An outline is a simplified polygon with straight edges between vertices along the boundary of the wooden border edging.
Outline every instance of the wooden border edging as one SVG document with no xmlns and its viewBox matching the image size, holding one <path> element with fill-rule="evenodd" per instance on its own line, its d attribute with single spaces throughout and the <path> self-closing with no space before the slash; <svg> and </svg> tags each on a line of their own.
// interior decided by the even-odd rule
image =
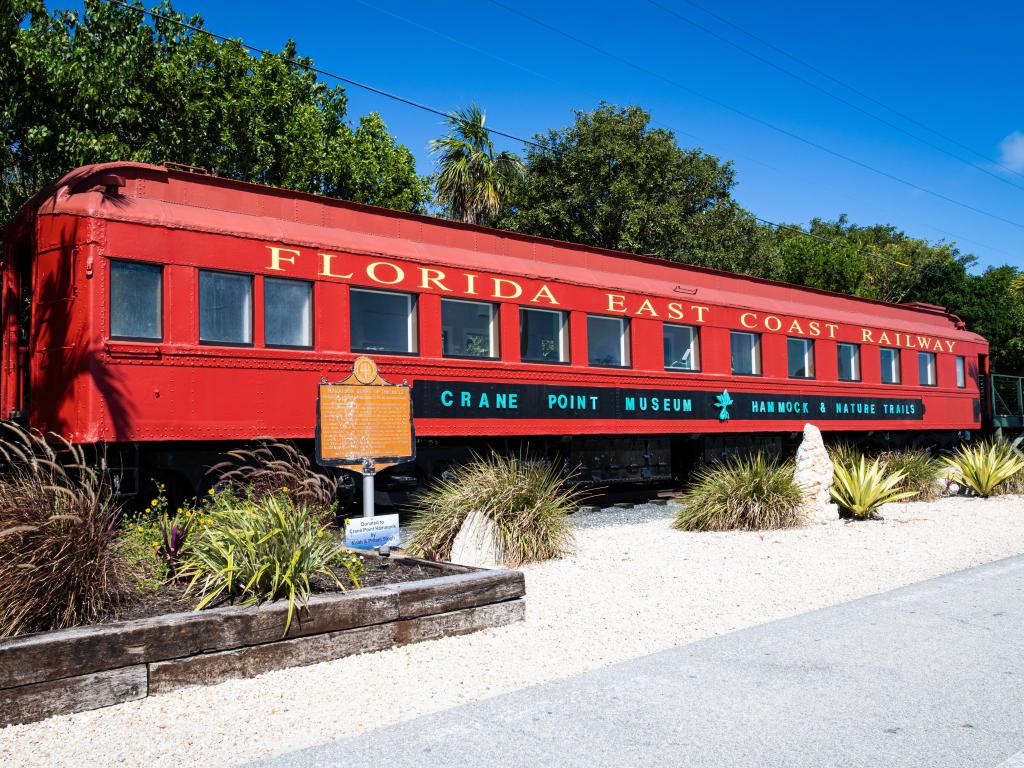
<svg viewBox="0 0 1024 768">
<path fill-rule="evenodd" d="M 288 604 L 280 602 L 250 607 L 233 606 L 42 633 L 0 641 L 0 726 L 36 721 L 50 716 L 98 708 L 189 685 L 208 684 L 231 678 L 251 677 L 273 669 L 317 663 L 341 657 L 510 623 L 524 619 L 525 580 L 521 572 L 506 570 L 480 570 L 397 557 L 395 561 L 435 568 L 445 575 L 418 581 L 311 596 L 306 612 L 296 616 L 286 637 L 282 635 Z"/>
</svg>

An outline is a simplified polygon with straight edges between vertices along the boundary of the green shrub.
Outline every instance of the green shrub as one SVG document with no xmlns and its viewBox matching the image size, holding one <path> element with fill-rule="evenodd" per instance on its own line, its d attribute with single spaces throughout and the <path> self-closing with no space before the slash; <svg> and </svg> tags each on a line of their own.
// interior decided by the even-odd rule
<svg viewBox="0 0 1024 768">
<path fill-rule="evenodd" d="M 199 592 L 198 611 L 221 599 L 235 598 L 243 605 L 282 599 L 288 600 L 285 634 L 290 626 L 296 605 L 304 607 L 312 588 L 311 580 L 318 574 L 339 589 L 345 589 L 334 568 L 345 569 L 353 583 L 358 585 L 363 559 L 340 547 L 327 526 L 305 506 L 296 504 L 288 493 L 266 494 L 259 498 L 237 496 L 230 490 L 210 496 L 185 544 L 180 574 L 189 581 L 186 593 Z"/>
<path fill-rule="evenodd" d="M 843 440 L 827 447 L 827 451 L 834 466 L 842 465 L 848 467 L 856 465 L 859 460 L 866 455 L 865 451 L 853 443 L 845 440 Z"/>
<path fill-rule="evenodd" d="M 475 457 L 466 464 L 455 468 L 449 479 L 439 479 L 417 499 L 414 508 L 413 536 L 407 549 L 412 555 L 444 560 L 449 558 L 456 535 L 471 512 L 478 510 L 493 521 L 498 533 L 501 562 L 511 567 L 561 556 L 571 549 L 572 537 L 568 515 L 576 509 L 582 497 L 582 492 L 568 485 L 556 466 L 513 456 L 503 456 L 493 453 L 485 457 Z"/>
<path fill-rule="evenodd" d="M 1010 483 L 1011 488 L 1018 482 L 1017 478 L 1024 469 L 1024 457 L 1006 440 L 993 440 L 971 445 L 961 445 L 948 460 L 947 467 L 954 481 L 967 488 L 977 496 L 986 497 L 992 495 L 1006 483 Z"/>
<path fill-rule="evenodd" d="M 227 460 L 211 468 L 208 473 L 218 487 L 228 487 L 255 500 L 286 491 L 296 505 L 308 507 L 323 518 L 333 515 L 338 482 L 336 478 L 325 475 L 315 470 L 306 456 L 291 443 L 265 441 L 252 450 L 235 450 L 227 453 Z"/>
<path fill-rule="evenodd" d="M 8 466 L 0 478 L 0 636 L 70 627 L 102 618 L 128 594 L 125 564 L 114 545 L 119 512 L 105 468 L 88 467 L 81 449 L 56 436 L 51 437 L 60 450 L 60 456 L 40 433 L 28 431 L 10 423 L 1 424 L 0 452 Z"/>
<path fill-rule="evenodd" d="M 680 508 L 673 525 L 680 530 L 714 531 L 739 529 L 744 530 L 759 530 L 792 527 L 803 523 L 802 492 L 793 480 L 794 466 L 792 462 L 780 462 L 767 458 L 760 452 L 750 456 L 732 456 L 697 473 L 690 489 L 677 500 Z"/>
<path fill-rule="evenodd" d="M 906 499 L 927 501 L 938 498 L 942 492 L 940 481 L 944 472 L 944 464 L 932 457 L 928 451 L 921 449 L 908 449 L 900 451 L 885 452 L 878 457 L 885 474 L 902 474 L 902 479 L 896 487 L 900 491 L 908 491 L 913 493 Z M 852 467 L 852 463 L 847 463 L 843 466 Z"/>
<path fill-rule="evenodd" d="M 902 472 L 888 472 L 876 458 L 869 466 L 865 457 L 861 456 L 859 460 L 851 466 L 836 463 L 833 485 L 830 492 L 832 498 L 842 510 L 856 519 L 869 519 L 876 516 L 878 509 L 886 503 L 907 499 L 915 495 L 915 491 L 900 490 L 905 478 Z"/>
</svg>

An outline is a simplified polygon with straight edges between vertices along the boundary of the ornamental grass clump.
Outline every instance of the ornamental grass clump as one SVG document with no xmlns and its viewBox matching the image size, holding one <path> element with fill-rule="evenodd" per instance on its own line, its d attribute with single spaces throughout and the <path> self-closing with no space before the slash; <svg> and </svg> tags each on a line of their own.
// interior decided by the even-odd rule
<svg viewBox="0 0 1024 768">
<path fill-rule="evenodd" d="M 439 478 L 417 499 L 414 508 L 413 536 L 407 549 L 414 556 L 443 560 L 448 559 L 456 536 L 468 516 L 477 510 L 494 522 L 498 537 L 499 561 L 510 567 L 561 556 L 572 549 L 572 535 L 568 515 L 575 511 L 584 495 L 582 491 L 571 486 L 556 466 L 516 456 L 504 456 L 493 453 L 487 456 L 478 456 L 458 467 L 447 478 Z"/>
<path fill-rule="evenodd" d="M 215 479 L 217 487 L 228 487 L 255 500 L 274 495 L 287 488 L 289 498 L 297 505 L 307 507 L 325 516 L 333 511 L 339 481 L 314 470 L 307 456 L 290 443 L 264 440 L 257 447 L 250 450 L 239 449 L 226 453 L 227 459 L 211 468 L 208 474 Z"/>
<path fill-rule="evenodd" d="M 284 491 L 255 498 L 251 496 L 239 496 L 229 490 L 210 495 L 185 543 L 180 573 L 188 582 L 186 594 L 199 593 L 196 611 L 230 599 L 246 605 L 281 599 L 289 601 L 284 632 L 288 632 L 296 606 L 304 608 L 312 590 L 314 577 L 320 576 L 340 591 L 346 588 L 336 571 L 343 570 L 357 587 L 362 570 L 362 558 L 340 547 L 328 526 L 316 513 L 297 503 Z"/>
<path fill-rule="evenodd" d="M 1024 457 L 1010 442 L 1003 440 L 993 440 L 979 443 L 975 445 L 962 445 L 947 460 L 947 469 L 955 482 L 968 489 L 976 496 L 987 497 L 997 493 L 1008 484 L 1012 488 L 1024 470 Z"/>
<path fill-rule="evenodd" d="M 129 592 L 127 570 L 115 546 L 119 511 L 105 467 L 89 467 L 82 449 L 53 434 L 49 441 L 42 434 L 8 423 L 1 423 L 0 454 L 7 466 L 0 478 L 0 637 L 69 627 L 98 620 L 119 604 Z"/>
<path fill-rule="evenodd" d="M 906 500 L 930 501 L 939 497 L 943 490 L 941 482 L 944 472 L 944 465 L 924 449 L 905 449 L 907 450 L 885 452 L 879 456 L 880 464 L 887 473 L 903 475 L 896 487 L 901 491 L 910 491 L 913 495 Z M 848 468 L 853 463 L 845 463 Z"/>
<path fill-rule="evenodd" d="M 832 498 L 843 512 L 855 519 L 862 520 L 877 518 L 878 508 L 887 503 L 908 499 L 915 496 L 918 492 L 911 490 L 900 490 L 906 476 L 901 472 L 890 472 L 876 459 L 869 465 L 865 457 L 861 456 L 853 465 L 835 464 L 834 469 L 834 478 L 830 493 Z"/>
<path fill-rule="evenodd" d="M 758 530 L 794 527 L 803 523 L 802 492 L 793 480 L 794 466 L 792 462 L 782 462 L 767 458 L 762 452 L 745 456 L 732 456 L 697 473 L 689 490 L 678 499 L 679 510 L 673 524 L 676 529 L 692 531 Z"/>
</svg>

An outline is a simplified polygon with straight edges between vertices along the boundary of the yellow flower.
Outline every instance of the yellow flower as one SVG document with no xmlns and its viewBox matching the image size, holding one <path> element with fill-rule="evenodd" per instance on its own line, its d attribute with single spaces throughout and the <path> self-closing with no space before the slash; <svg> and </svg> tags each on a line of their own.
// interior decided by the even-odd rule
<svg viewBox="0 0 1024 768">
<path fill-rule="evenodd" d="M 208 495 L 212 495 L 211 496 L 215 494 L 215 489 L 211 487 L 208 491 Z"/>
<path fill-rule="evenodd" d="M 183 508 L 181 507 L 180 506 L 177 510 L 177 514 L 181 514 L 183 512 Z"/>
<path fill-rule="evenodd" d="M 155 506 L 158 504 L 158 500 L 156 499 L 152 499 L 151 502 L 151 506 Z"/>
<path fill-rule="evenodd" d="M 150 513 L 151 513 L 151 508 L 147 507 L 145 511 L 147 514 Z"/>
<path fill-rule="evenodd" d="M 159 547 L 160 544 L 159 541 L 154 541 L 150 544 L 154 547 Z"/>
<path fill-rule="evenodd" d="M 286 486 L 284 487 L 282 487 L 281 490 L 282 492 L 287 493 L 289 492 L 289 488 Z"/>
</svg>

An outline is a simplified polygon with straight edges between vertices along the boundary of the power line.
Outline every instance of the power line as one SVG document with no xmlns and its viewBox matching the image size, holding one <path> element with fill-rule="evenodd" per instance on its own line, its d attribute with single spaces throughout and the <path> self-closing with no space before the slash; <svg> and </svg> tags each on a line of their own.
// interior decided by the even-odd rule
<svg viewBox="0 0 1024 768">
<path fill-rule="evenodd" d="M 131 5 L 123 0 L 107 0 L 128 9 L 163 20 L 200 34 L 205 34 L 224 43 L 235 43 L 250 51 L 258 53 L 262 56 L 275 57 L 297 67 L 368 91 L 418 109 L 456 121 L 460 120 L 459 116 L 349 78 L 344 77 L 294 59 L 290 59 L 279 54 L 247 44 L 243 40 L 220 35 L 180 20 L 137 6 Z M 865 255 L 888 260 L 903 268 L 915 268 L 887 254 L 873 251 L 867 251 L 852 245 L 820 236 L 798 228 L 780 224 L 754 216 L 755 220 L 761 223 L 800 234 L 813 239 L 852 249 Z M 485 131 L 531 146 L 543 152 L 553 152 L 552 147 L 492 128 L 484 127 Z M 921 274 L 926 274 L 932 267 L 924 268 Z M 578 41 L 585 45 L 590 45 L 582 41 Z"/>
<path fill-rule="evenodd" d="M 1018 190 L 1024 191 L 1024 187 L 1001 175 L 996 173 L 977 163 L 947 149 L 895 123 L 880 116 L 796 73 L 760 55 L 669 7 L 655 0 L 646 0 L 650 5 L 744 53 L 754 59 L 783 73 L 797 81 L 883 124 L 939 152 Z"/>
<path fill-rule="evenodd" d="M 917 126 L 926 130 L 942 139 L 971 153 L 983 160 L 998 166 L 1008 173 L 1018 176 L 1024 176 L 1022 173 L 947 135 L 893 107 L 850 84 L 836 77 L 767 40 L 745 29 L 726 18 L 691 0 L 682 0 L 686 3 L 713 18 L 823 77 L 835 83 L 866 100 Z"/>
<path fill-rule="evenodd" d="M 965 209 L 1024 230 L 1024 224 L 958 200 L 905 179 L 838 151 L 729 104 L 675 80 L 657 71 L 648 68 L 575 36 L 518 9 L 496 0 L 488 0 L 493 4 L 509 12 L 527 19 L 536 24 L 570 40 L 643 73 L 661 80 L 666 83 L 738 115 L 828 154 L 911 188 Z"/>
</svg>

